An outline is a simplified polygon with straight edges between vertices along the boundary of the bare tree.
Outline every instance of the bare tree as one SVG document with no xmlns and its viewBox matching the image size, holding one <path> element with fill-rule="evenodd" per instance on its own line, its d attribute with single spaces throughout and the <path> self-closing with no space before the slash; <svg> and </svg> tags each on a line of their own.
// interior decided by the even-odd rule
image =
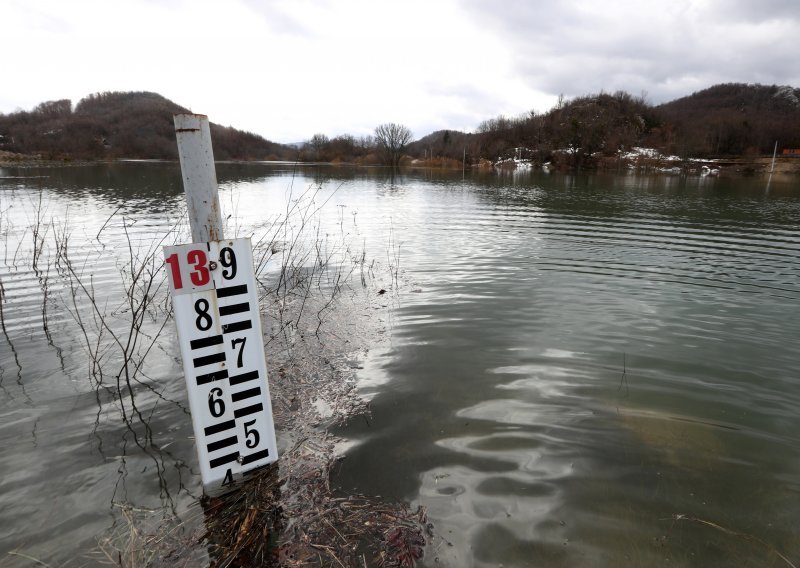
<svg viewBox="0 0 800 568">
<path fill-rule="evenodd" d="M 394 123 L 384 123 L 375 128 L 375 140 L 378 152 L 384 164 L 395 167 L 399 166 L 400 159 L 403 151 L 412 139 L 412 133 L 407 127 Z"/>
<path fill-rule="evenodd" d="M 324 155 L 328 149 L 331 140 L 324 134 L 317 133 L 305 144 L 310 150 L 310 157 L 315 160 L 320 161 L 325 159 Z"/>
</svg>

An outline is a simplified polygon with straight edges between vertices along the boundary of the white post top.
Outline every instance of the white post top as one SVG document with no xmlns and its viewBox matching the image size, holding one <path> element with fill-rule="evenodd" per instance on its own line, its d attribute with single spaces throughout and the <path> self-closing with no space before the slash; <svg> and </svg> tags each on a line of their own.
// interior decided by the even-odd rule
<svg viewBox="0 0 800 568">
<path fill-rule="evenodd" d="M 218 196 L 218 190 L 208 117 L 204 115 L 194 114 L 175 114 L 174 121 L 184 188 L 187 198 L 188 211 L 193 243 L 223 240 L 222 220 Z"/>
</svg>

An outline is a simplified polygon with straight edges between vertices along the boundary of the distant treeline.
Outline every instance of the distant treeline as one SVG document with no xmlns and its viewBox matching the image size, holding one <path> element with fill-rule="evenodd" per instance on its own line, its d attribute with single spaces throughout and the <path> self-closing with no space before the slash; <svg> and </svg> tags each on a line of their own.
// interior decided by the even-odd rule
<svg viewBox="0 0 800 568">
<path fill-rule="evenodd" d="M 430 165 L 472 164 L 514 157 L 554 163 L 567 167 L 591 166 L 636 146 L 652 147 L 667 155 L 698 158 L 771 155 L 776 140 L 781 148 L 800 148 L 800 89 L 784 86 L 721 84 L 659 106 L 650 105 L 645 96 L 634 96 L 623 91 L 583 96 L 570 100 L 560 99 L 555 107 L 544 113 L 531 112 L 517 117 L 499 116 L 481 123 L 474 133 L 447 130 L 437 131 L 402 147 L 405 163 L 419 159 Z M 177 158 L 172 113 L 188 111 L 156 93 L 131 92 L 93 94 L 79 101 L 73 109 L 70 100 L 44 102 L 32 110 L 0 115 L 0 150 L 39 155 L 46 158 Z M 380 140 L 373 136 L 340 135 L 332 138 L 318 133 L 298 148 L 271 142 L 258 135 L 212 124 L 212 138 L 216 159 L 272 159 L 369 164 L 383 163 Z"/>
<path fill-rule="evenodd" d="M 467 163 L 474 163 L 483 158 L 493 161 L 504 158 L 520 157 L 581 167 L 637 146 L 656 148 L 664 154 L 698 158 L 771 155 L 777 140 L 779 153 L 782 148 L 800 148 L 800 90 L 789 87 L 734 84 L 721 84 L 668 103 L 656 106 L 649 104 L 644 96 L 633 96 L 625 92 L 607 93 L 579 97 L 569 101 L 562 100 L 550 111 L 540 114 L 535 112 L 512 118 L 502 116 L 483 122 L 474 133 L 440 130 L 409 145 L 408 152 L 413 157 L 438 156 L 461 161 L 466 150 Z"/>
<path fill-rule="evenodd" d="M 177 147 L 172 114 L 190 111 L 155 93 L 145 92 L 107 92 L 86 96 L 73 107 L 69 99 L 41 103 L 32 110 L 0 115 L 0 150 L 25 154 L 39 155 L 46 159 L 105 159 L 128 158 L 155 159 L 177 159 Z M 258 135 L 211 123 L 210 129 L 216 159 L 293 159 L 297 153 L 295 149 L 269 141 Z"/>
</svg>

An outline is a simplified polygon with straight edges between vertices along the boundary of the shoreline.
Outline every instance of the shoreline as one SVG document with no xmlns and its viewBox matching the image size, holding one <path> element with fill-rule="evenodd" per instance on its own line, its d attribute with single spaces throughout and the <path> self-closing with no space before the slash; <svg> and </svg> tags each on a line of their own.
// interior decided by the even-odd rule
<svg viewBox="0 0 800 568">
<path fill-rule="evenodd" d="M 468 164 L 465 169 L 488 171 L 540 170 L 546 172 L 626 172 L 653 175 L 704 175 L 703 168 L 712 169 L 712 175 L 764 176 L 775 175 L 800 176 L 800 157 L 776 156 L 775 169 L 771 172 L 772 157 L 733 157 L 677 159 L 662 157 L 650 158 L 646 156 L 628 157 L 612 157 L 594 158 L 580 169 L 561 163 L 542 163 L 536 160 L 499 159 L 495 162 L 483 159 L 478 163 Z M 35 155 L 14 154 L 0 151 L 0 168 L 42 168 L 123 163 L 177 163 L 177 159 L 173 160 L 130 158 L 106 159 L 45 159 Z M 320 162 L 252 160 L 220 160 L 216 163 L 255 164 L 291 164 L 303 166 L 343 166 L 359 168 L 373 168 L 377 166 L 346 162 Z M 459 170 L 463 167 L 451 160 L 422 160 L 409 158 L 400 168 L 423 169 Z"/>
</svg>

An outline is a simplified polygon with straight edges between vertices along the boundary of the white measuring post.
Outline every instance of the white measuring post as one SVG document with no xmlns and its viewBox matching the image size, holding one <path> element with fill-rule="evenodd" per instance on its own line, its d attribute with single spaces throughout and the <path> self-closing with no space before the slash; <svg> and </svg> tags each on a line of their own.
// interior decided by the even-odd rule
<svg viewBox="0 0 800 568">
<path fill-rule="evenodd" d="M 278 460 L 277 449 L 268 383 L 250 238 L 224 239 L 222 228 L 208 119 L 201 115 L 175 115 L 175 124 L 185 190 L 189 207 L 193 243 L 164 247 L 165 260 L 174 310 L 203 484 L 208 488 L 231 485 L 242 473 Z"/>
<path fill-rule="evenodd" d="M 208 118 L 204 115 L 190 114 L 176 114 L 174 120 L 182 176 L 186 195 L 193 242 L 202 242 L 214 240 L 221 240 L 223 235 L 221 214 L 218 196 L 218 190 Z"/>
</svg>

